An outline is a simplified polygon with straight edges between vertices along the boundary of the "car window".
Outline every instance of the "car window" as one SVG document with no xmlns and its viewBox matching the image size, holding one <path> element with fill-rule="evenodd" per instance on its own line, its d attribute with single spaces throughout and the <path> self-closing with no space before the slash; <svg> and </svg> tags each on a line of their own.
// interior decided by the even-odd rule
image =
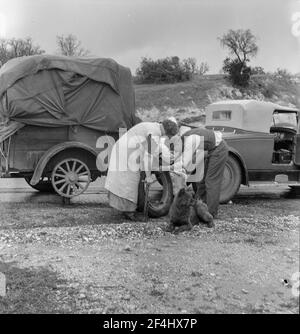
<svg viewBox="0 0 300 334">
<path fill-rule="evenodd" d="M 297 127 L 297 114 L 294 112 L 288 113 L 290 112 L 274 112 L 273 117 L 273 124 L 271 125 L 276 126 L 282 124 L 289 124 L 293 126 Z"/>
<path fill-rule="evenodd" d="M 227 121 L 231 120 L 231 111 L 229 110 L 217 110 L 219 111 L 214 111 L 212 115 L 212 119 L 215 120 Z"/>
</svg>

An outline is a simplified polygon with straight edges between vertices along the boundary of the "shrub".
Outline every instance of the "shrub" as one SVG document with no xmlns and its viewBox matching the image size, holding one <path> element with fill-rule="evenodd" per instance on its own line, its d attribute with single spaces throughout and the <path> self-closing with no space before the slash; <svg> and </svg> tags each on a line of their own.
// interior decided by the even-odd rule
<svg viewBox="0 0 300 334">
<path fill-rule="evenodd" d="M 257 67 L 251 67 L 251 74 L 254 75 L 264 75 L 265 73 L 264 69 L 260 66 L 255 66 Z"/>
<path fill-rule="evenodd" d="M 224 72 L 229 74 L 229 78 L 231 82 L 235 85 L 243 87 L 247 87 L 249 84 L 251 70 L 252 69 L 245 64 L 246 63 L 241 63 L 238 59 L 234 59 L 226 58 L 223 64 L 223 68 L 222 68 Z"/>
<path fill-rule="evenodd" d="M 176 56 L 172 57 L 167 57 L 162 59 L 154 60 L 144 57 L 141 61 L 140 65 L 136 72 L 136 83 L 172 83 L 186 81 L 191 80 L 192 76 L 197 70 L 196 60 L 193 58 L 184 59 L 181 63 L 179 57 Z"/>
<path fill-rule="evenodd" d="M 277 91 L 277 87 L 275 83 L 269 81 L 265 83 L 261 90 L 262 94 L 267 98 L 271 99 L 275 94 L 276 96 Z"/>
<path fill-rule="evenodd" d="M 277 80 L 284 82 L 288 84 L 292 83 L 293 81 L 293 75 L 286 69 L 277 68 L 277 69 L 273 74 L 274 79 Z"/>
</svg>

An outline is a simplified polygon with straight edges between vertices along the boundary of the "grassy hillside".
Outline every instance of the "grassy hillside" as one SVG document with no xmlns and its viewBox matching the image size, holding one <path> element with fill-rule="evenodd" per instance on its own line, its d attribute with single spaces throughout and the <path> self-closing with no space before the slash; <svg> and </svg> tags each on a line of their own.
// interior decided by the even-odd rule
<svg viewBox="0 0 300 334">
<path fill-rule="evenodd" d="M 203 120 L 204 109 L 208 104 L 216 101 L 230 99 L 251 99 L 264 100 L 278 103 L 283 105 L 300 107 L 300 84 L 293 80 L 289 80 L 268 75 L 253 76 L 248 89 L 240 89 L 233 87 L 229 81 L 222 75 L 207 75 L 195 77 L 192 81 L 182 83 L 153 85 L 135 85 L 136 101 L 137 112 L 142 119 L 146 121 L 160 120 L 168 116 L 173 116 L 186 122 Z"/>
</svg>

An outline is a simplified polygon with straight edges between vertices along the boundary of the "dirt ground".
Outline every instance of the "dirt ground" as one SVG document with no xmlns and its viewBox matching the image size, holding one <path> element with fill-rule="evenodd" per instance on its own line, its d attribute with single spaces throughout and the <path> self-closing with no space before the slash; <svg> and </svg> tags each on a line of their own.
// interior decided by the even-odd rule
<svg viewBox="0 0 300 334">
<path fill-rule="evenodd" d="M 147 222 L 127 222 L 116 212 L 109 208 L 104 194 L 90 195 L 69 206 L 63 206 L 59 201 L 45 202 L 39 197 L 32 197 L 31 202 L 0 202 L 0 272 L 5 274 L 7 282 L 7 296 L 0 298 L 0 313 L 166 313 L 299 313 L 299 298 L 293 295 L 292 290 L 295 284 L 291 277 L 299 270 L 299 233 L 300 199 L 285 198 L 282 194 L 239 196 L 231 204 L 221 205 L 219 219 L 215 221 L 216 227 L 212 229 L 196 225 L 193 230 L 176 235 L 163 231 L 167 225 L 167 217 Z"/>
</svg>

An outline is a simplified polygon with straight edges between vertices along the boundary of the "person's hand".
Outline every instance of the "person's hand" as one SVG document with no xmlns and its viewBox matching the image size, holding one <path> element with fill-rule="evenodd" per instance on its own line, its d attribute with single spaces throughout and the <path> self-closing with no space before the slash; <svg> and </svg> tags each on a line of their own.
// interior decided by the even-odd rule
<svg viewBox="0 0 300 334">
<path fill-rule="evenodd" d="M 175 172 L 175 174 L 176 174 L 184 178 L 188 177 L 187 176 L 187 171 L 183 168 L 180 170 Z"/>
<path fill-rule="evenodd" d="M 175 157 L 173 152 L 170 152 L 170 163 L 171 165 L 174 164 L 175 160 Z"/>
<path fill-rule="evenodd" d="M 171 171 L 171 172 L 179 176 L 183 177 L 187 177 L 187 172 L 184 167 L 180 168 L 180 169 L 178 168 Z"/>
<path fill-rule="evenodd" d="M 173 153 L 169 151 L 168 153 L 163 154 L 161 153 L 159 157 L 161 165 L 162 164 L 164 164 L 164 166 L 169 165 L 170 163 L 170 165 L 174 164 L 175 158 L 174 159 L 174 155 Z"/>
</svg>

